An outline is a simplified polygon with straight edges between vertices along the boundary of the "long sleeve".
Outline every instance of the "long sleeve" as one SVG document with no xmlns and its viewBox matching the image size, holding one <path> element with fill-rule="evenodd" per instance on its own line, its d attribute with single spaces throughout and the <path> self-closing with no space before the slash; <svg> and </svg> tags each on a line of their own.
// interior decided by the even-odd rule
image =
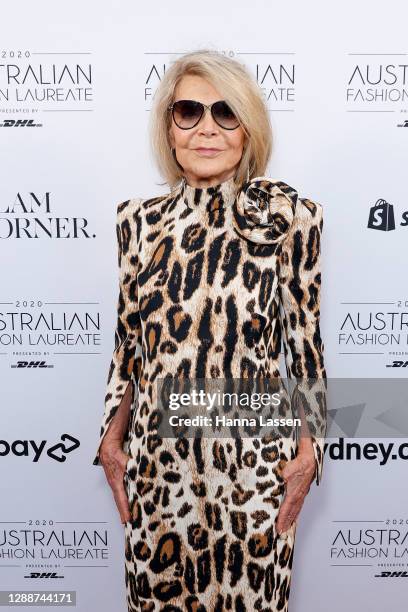
<svg viewBox="0 0 408 612">
<path fill-rule="evenodd" d="M 140 212 L 141 198 L 136 198 L 118 204 L 117 209 L 116 232 L 117 236 L 119 279 L 119 294 L 117 306 L 117 324 L 115 332 L 115 347 L 109 369 L 105 399 L 105 407 L 100 432 L 100 439 L 96 455 L 93 461 L 93 465 L 100 465 L 99 454 L 100 446 L 112 420 L 120 405 L 130 380 L 138 381 L 141 369 L 142 351 L 141 321 L 138 305 L 137 274 L 140 261 L 139 255 L 141 230 L 140 225 Z M 129 423 L 132 422 L 134 408 L 135 386 L 132 395 L 132 406 Z M 128 431 L 125 436 L 123 448 L 127 453 Z"/>
<path fill-rule="evenodd" d="M 278 261 L 279 282 L 278 287 L 280 319 L 284 349 L 284 354 L 288 378 L 296 378 L 296 385 L 292 397 L 292 404 L 305 416 L 314 451 L 316 463 L 315 479 L 318 486 L 321 482 L 324 454 L 324 444 L 326 432 L 326 395 L 327 379 L 324 361 L 324 345 L 320 332 L 321 238 L 323 226 L 323 209 L 321 204 L 305 198 L 299 198 L 293 223 L 287 236 L 283 242 Z"/>
</svg>

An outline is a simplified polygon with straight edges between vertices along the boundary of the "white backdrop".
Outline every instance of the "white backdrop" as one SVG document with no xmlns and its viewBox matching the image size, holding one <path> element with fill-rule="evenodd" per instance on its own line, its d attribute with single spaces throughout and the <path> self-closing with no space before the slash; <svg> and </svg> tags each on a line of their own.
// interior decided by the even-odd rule
<svg viewBox="0 0 408 612">
<path fill-rule="evenodd" d="M 2 269 L 0 329 L 1 409 L 0 460 L 2 490 L 0 544 L 0 590 L 75 590 L 78 611 L 125 612 L 123 529 L 102 468 L 91 465 L 98 440 L 108 368 L 113 348 L 117 293 L 115 216 L 117 203 L 132 197 L 152 197 L 167 191 L 152 164 L 147 137 L 147 123 L 153 95 L 165 69 L 179 54 L 198 48 L 212 47 L 245 63 L 256 76 L 268 102 L 276 144 L 268 175 L 283 180 L 324 207 L 321 321 L 328 377 L 406 378 L 406 368 L 388 366 L 396 360 L 408 360 L 407 331 L 386 313 L 407 313 L 406 259 L 408 208 L 406 169 L 408 128 L 406 2 L 393 0 L 377 7 L 371 2 L 260 2 L 197 2 L 149 2 L 144 6 L 130 0 L 58 3 L 42 0 L 2 6 L 0 81 L 1 168 L 0 241 Z M 408 549 L 404 539 L 408 524 L 404 458 L 398 456 L 399 440 L 357 440 L 361 444 L 394 442 L 396 459 L 337 458 L 338 439 L 328 439 L 322 485 L 311 489 L 304 505 L 297 533 L 291 595 L 291 612 L 405 610 L 403 576 L 380 573 L 407 571 Z M 378 213 L 368 228 L 370 210 L 380 197 L 393 207 L 396 229 L 378 231 Z"/>
</svg>

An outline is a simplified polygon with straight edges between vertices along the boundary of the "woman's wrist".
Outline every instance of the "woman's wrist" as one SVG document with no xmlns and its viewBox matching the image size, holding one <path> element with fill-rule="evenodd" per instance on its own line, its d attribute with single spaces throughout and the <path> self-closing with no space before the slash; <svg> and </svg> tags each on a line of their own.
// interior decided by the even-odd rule
<svg viewBox="0 0 408 612">
<path fill-rule="evenodd" d="M 301 458 L 305 462 L 311 466 L 315 466 L 316 460 L 312 440 L 308 437 L 304 437 L 299 440 L 298 447 L 297 456 Z"/>
<path fill-rule="evenodd" d="M 114 427 L 114 424 L 112 423 L 109 429 L 106 433 L 100 448 L 109 446 L 110 447 L 122 446 L 125 432 L 121 427 Z"/>
<path fill-rule="evenodd" d="M 115 458 L 117 453 L 123 452 L 123 438 L 121 438 L 115 434 L 108 432 L 103 440 L 101 444 L 100 451 L 100 458 L 102 465 L 107 458 L 111 459 Z"/>
<path fill-rule="evenodd" d="M 298 444 L 298 448 L 302 453 L 314 455 L 314 452 L 312 440 L 309 436 L 301 436 L 299 441 Z"/>
</svg>

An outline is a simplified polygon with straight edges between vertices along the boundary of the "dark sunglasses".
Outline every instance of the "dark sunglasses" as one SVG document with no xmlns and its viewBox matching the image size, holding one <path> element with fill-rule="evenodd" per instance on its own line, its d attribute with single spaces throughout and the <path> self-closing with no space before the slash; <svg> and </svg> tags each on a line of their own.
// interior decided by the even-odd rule
<svg viewBox="0 0 408 612">
<path fill-rule="evenodd" d="M 167 108 L 172 111 L 172 116 L 177 126 L 181 129 L 190 129 L 196 126 L 201 119 L 206 109 L 210 109 L 214 121 L 221 127 L 225 129 L 232 130 L 236 129 L 240 124 L 238 119 L 232 110 L 226 102 L 222 100 L 206 105 L 198 101 L 190 100 L 178 100 Z"/>
</svg>

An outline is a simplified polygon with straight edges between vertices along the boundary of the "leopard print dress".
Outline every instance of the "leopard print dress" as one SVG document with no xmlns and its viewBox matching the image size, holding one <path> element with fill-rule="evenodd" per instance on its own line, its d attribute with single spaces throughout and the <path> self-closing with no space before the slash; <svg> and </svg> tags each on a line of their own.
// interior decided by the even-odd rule
<svg viewBox="0 0 408 612">
<path fill-rule="evenodd" d="M 125 524 L 125 577 L 129 612 L 230 611 L 288 612 L 296 523 L 281 536 L 276 532 L 276 520 L 285 491 L 281 468 L 297 454 L 297 437 L 290 435 L 277 438 L 165 438 L 158 435 L 156 414 L 158 378 L 177 378 L 242 379 L 255 376 L 278 377 L 281 339 L 283 343 L 288 378 L 302 377 L 326 379 L 320 330 L 320 241 L 323 224 L 321 204 L 300 196 L 285 182 L 258 176 L 237 188 L 233 178 L 209 188 L 191 187 L 184 178 L 169 194 L 149 199 L 134 198 L 117 205 L 119 293 L 115 348 L 110 366 L 99 445 L 105 435 L 129 383 L 133 386 L 129 426 L 122 447 L 130 456 L 124 478 L 132 519 Z M 316 465 L 316 483 L 320 484 L 323 462 L 323 437 L 312 436 Z M 325 407 L 321 392 L 314 394 L 318 419 L 323 420 Z M 98 448 L 93 464 L 100 465 Z"/>
</svg>

